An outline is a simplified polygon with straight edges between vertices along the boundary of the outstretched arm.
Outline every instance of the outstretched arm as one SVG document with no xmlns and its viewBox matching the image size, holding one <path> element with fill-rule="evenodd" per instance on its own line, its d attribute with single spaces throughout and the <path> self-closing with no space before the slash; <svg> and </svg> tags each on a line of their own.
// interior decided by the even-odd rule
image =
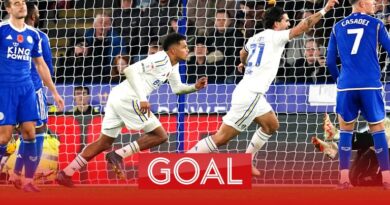
<svg viewBox="0 0 390 205">
<path fill-rule="evenodd" d="M 335 5 L 336 3 L 338 4 L 339 3 L 338 0 L 329 0 L 324 8 L 320 11 L 304 19 L 296 26 L 292 28 L 289 35 L 289 39 L 292 39 L 304 33 L 314 26 L 325 14 L 327 12 L 332 9 Z"/>
<path fill-rule="evenodd" d="M 199 78 L 195 84 L 191 85 L 184 84 L 181 82 L 180 75 L 178 71 L 179 70 L 176 70 L 172 72 L 168 79 L 169 82 L 173 92 L 178 95 L 182 94 L 186 94 L 198 91 L 198 90 L 202 89 L 207 86 L 207 77 L 203 77 Z"/>
</svg>

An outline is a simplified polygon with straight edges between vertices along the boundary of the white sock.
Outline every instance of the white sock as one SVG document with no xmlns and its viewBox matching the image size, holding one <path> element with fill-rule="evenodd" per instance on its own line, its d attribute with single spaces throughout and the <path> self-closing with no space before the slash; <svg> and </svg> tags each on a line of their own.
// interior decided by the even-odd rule
<svg viewBox="0 0 390 205">
<path fill-rule="evenodd" d="M 390 183 L 390 170 L 388 170 L 380 172 L 382 173 L 382 181 L 385 182 Z"/>
<path fill-rule="evenodd" d="M 340 170 L 340 183 L 348 182 L 350 181 L 349 178 L 349 170 L 347 169 L 342 169 L 344 170 Z"/>
<path fill-rule="evenodd" d="M 132 142 L 124 147 L 120 149 L 115 150 L 115 154 L 116 153 L 122 157 L 123 158 L 129 157 L 130 156 L 141 151 L 140 150 L 138 143 L 135 141 Z"/>
<path fill-rule="evenodd" d="M 209 153 L 217 150 L 217 147 L 215 143 L 211 137 L 212 136 L 209 136 L 199 141 L 194 147 L 187 151 L 187 153 Z"/>
<path fill-rule="evenodd" d="M 252 137 L 251 141 L 247 148 L 245 153 L 250 153 L 252 156 L 252 161 L 255 155 L 264 145 L 272 135 L 269 135 L 265 133 L 260 129 L 258 129 L 254 134 Z"/>
<path fill-rule="evenodd" d="M 74 173 L 86 165 L 88 163 L 80 154 L 78 155 L 77 155 L 75 159 L 63 170 L 67 176 L 73 176 Z"/>
</svg>

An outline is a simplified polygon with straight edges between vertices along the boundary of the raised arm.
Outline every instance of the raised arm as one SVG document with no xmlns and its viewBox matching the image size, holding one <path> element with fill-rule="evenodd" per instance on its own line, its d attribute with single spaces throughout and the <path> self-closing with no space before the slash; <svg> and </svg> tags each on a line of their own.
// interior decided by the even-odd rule
<svg viewBox="0 0 390 205">
<path fill-rule="evenodd" d="M 334 7 L 337 2 L 337 4 L 339 3 L 338 0 L 329 0 L 324 8 L 322 9 L 318 12 L 304 19 L 296 26 L 292 28 L 289 35 L 289 39 L 292 39 L 304 33 L 314 26 L 326 13 Z"/>
</svg>

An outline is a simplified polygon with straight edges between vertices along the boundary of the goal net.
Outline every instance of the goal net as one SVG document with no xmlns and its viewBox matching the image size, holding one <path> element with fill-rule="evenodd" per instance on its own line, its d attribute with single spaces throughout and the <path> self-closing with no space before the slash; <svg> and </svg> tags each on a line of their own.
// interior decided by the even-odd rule
<svg viewBox="0 0 390 205">
<path fill-rule="evenodd" d="M 184 152 L 193 146 L 202 138 L 216 132 L 222 122 L 222 118 L 230 107 L 231 94 L 243 75 L 235 69 L 239 62 L 239 52 L 248 38 L 264 29 L 262 17 L 266 8 L 277 5 L 283 8 L 289 15 L 291 26 L 296 25 L 302 19 L 318 11 L 325 5 L 324 0 L 295 0 L 242 1 L 236 0 L 102 0 L 97 1 L 77 0 L 40 0 L 35 2 L 40 10 L 39 28 L 48 34 L 51 44 L 55 73 L 53 77 L 59 91 L 64 98 L 66 106 L 64 111 L 57 110 L 55 106 L 51 106 L 48 127 L 60 140 L 58 159 L 59 170 L 65 168 L 86 145 L 98 139 L 104 114 L 104 107 L 111 89 L 125 79 L 122 73 L 123 68 L 129 64 L 134 63 L 159 50 L 166 34 L 177 31 L 185 33 L 190 50 L 188 61 L 180 68 L 184 82 L 193 83 L 201 76 L 208 76 L 208 88 L 181 98 L 173 94 L 167 83 L 149 97 L 153 112 L 159 119 L 169 135 L 169 140 L 162 145 L 142 152 L 160 153 Z M 347 1 L 340 1 L 336 8 L 328 13 L 316 26 L 303 35 L 289 42 L 283 55 L 277 76 L 266 95 L 267 100 L 272 106 L 280 122 L 280 129 L 257 154 L 253 163 L 262 172 L 261 176 L 253 178 L 253 184 L 327 184 L 336 183 L 338 176 L 338 160 L 328 158 L 311 144 L 311 138 L 316 135 L 323 140 L 324 133 L 322 127 L 324 113 L 329 113 L 331 121 L 335 124 L 335 85 L 326 68 L 325 61 L 326 49 L 331 29 L 335 22 L 350 14 L 351 8 Z M 107 184 L 137 183 L 138 153 L 125 160 L 127 180 L 118 179 L 104 159 L 104 152 L 89 162 L 87 167 L 75 175 L 73 179 L 78 183 Z M 237 153 L 244 152 L 258 126 L 254 122 L 247 130 L 219 149 L 219 152 Z M 113 149 L 121 148 L 137 138 L 143 133 L 138 131 L 129 131 L 124 128 L 114 144 Z M 379 3 L 377 16 L 387 22 L 386 3 Z M 386 70 L 386 57 L 381 53 L 381 67 Z M 53 100 L 48 92 L 48 102 L 53 105 Z M 2 17 L 7 16 L 3 6 Z M 358 127 L 364 127 L 365 123 L 359 123 Z"/>
</svg>

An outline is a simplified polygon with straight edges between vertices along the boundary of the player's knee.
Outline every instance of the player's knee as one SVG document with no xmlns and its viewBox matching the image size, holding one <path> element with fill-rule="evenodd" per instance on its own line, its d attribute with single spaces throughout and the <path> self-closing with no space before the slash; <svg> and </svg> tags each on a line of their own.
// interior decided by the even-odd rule
<svg viewBox="0 0 390 205">
<path fill-rule="evenodd" d="M 0 145 L 4 145 L 8 144 L 9 140 L 7 137 L 2 137 L 0 134 Z"/>
<path fill-rule="evenodd" d="M 168 142 L 168 137 L 167 133 L 163 133 L 158 135 L 159 139 L 159 140 L 161 144 L 166 142 L 167 140 Z"/>
<path fill-rule="evenodd" d="M 272 134 L 273 134 L 278 130 L 280 126 L 279 122 L 275 123 L 275 124 L 271 126 L 271 131 L 270 129 L 271 133 Z"/>
<path fill-rule="evenodd" d="M 0 133 L 0 144 L 3 145 L 8 144 L 8 143 L 12 137 L 12 133 L 4 132 L 5 133 Z"/>
<path fill-rule="evenodd" d="M 225 133 L 216 133 L 212 138 L 214 142 L 217 147 L 225 145 L 229 142 L 230 138 L 230 136 L 229 136 Z"/>
<path fill-rule="evenodd" d="M 35 130 L 33 129 L 29 129 L 27 130 L 23 130 L 22 132 L 22 136 L 24 140 L 33 140 L 35 137 Z"/>
<path fill-rule="evenodd" d="M 267 126 L 265 126 L 261 128 L 264 133 L 271 135 L 275 133 L 279 128 L 280 126 L 278 122 L 270 124 Z"/>
</svg>

